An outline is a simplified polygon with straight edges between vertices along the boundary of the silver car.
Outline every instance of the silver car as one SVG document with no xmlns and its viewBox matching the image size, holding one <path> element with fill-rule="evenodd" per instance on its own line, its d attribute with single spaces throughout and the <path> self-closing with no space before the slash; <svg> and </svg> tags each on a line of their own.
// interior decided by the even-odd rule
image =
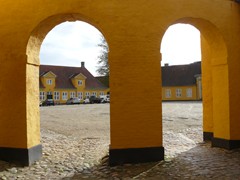
<svg viewBox="0 0 240 180">
<path fill-rule="evenodd" d="M 76 97 L 72 98 L 71 98 L 66 101 L 66 104 L 80 104 L 80 98 Z"/>
</svg>

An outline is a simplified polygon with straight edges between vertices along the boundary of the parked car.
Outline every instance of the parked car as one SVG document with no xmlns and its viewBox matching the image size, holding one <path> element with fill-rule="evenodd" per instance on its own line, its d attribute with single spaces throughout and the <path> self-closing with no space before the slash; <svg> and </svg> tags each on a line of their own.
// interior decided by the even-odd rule
<svg viewBox="0 0 240 180">
<path fill-rule="evenodd" d="M 71 98 L 66 101 L 66 104 L 80 104 L 80 100 L 81 102 L 80 98 L 76 97 L 72 98 Z"/>
<path fill-rule="evenodd" d="M 102 99 L 95 96 L 90 96 L 90 98 L 89 99 L 91 104 L 97 103 L 101 103 Z"/>
<path fill-rule="evenodd" d="M 55 104 L 53 99 L 46 99 L 46 100 L 42 102 L 42 106 L 49 106 L 53 105 L 54 107 Z"/>
<path fill-rule="evenodd" d="M 42 101 L 40 101 L 39 104 L 39 106 L 42 106 Z"/>
<path fill-rule="evenodd" d="M 83 104 L 89 104 L 90 102 L 89 98 L 85 98 L 83 101 Z"/>
<path fill-rule="evenodd" d="M 100 95 L 101 101 L 101 103 L 110 103 L 110 96 L 108 95 L 102 95 L 101 97 Z"/>
</svg>

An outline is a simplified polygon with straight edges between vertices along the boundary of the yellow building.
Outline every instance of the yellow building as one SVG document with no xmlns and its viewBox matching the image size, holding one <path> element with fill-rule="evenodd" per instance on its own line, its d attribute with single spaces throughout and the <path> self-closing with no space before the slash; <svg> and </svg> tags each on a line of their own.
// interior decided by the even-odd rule
<svg viewBox="0 0 240 180">
<path fill-rule="evenodd" d="M 184 65 L 168 66 L 168 64 L 164 64 L 166 65 L 162 67 L 162 99 L 163 101 L 167 101 L 192 100 L 201 100 L 202 98 L 201 77 L 201 62 L 195 62 L 195 63 Z"/>
<path fill-rule="evenodd" d="M 91 95 L 98 97 L 102 95 L 105 95 L 109 93 L 109 88 L 105 86 L 92 75 L 85 67 L 84 62 L 81 62 L 81 67 L 76 67 L 56 66 L 44 65 L 40 65 L 40 78 L 39 82 L 40 86 L 40 101 L 44 101 L 48 95 L 52 95 L 56 105 L 57 104 L 61 104 L 65 103 L 69 98 L 78 97 L 82 100 L 85 98 L 89 98 Z"/>
</svg>

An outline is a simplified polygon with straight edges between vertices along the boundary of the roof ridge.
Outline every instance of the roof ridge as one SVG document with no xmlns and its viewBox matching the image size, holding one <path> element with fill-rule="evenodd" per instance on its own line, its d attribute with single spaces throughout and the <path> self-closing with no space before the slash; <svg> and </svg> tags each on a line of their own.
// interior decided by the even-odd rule
<svg viewBox="0 0 240 180">
<path fill-rule="evenodd" d="M 40 65 L 40 67 L 39 74 L 41 75 L 45 72 L 50 71 L 54 73 L 58 78 L 56 78 L 56 88 L 72 88 L 73 85 L 71 81 L 69 81 L 70 79 L 79 74 L 81 74 L 87 78 L 85 84 L 86 84 L 85 88 L 90 88 L 99 89 L 106 88 L 106 89 L 108 88 L 95 77 L 84 67 L 78 67 L 64 66 L 46 65 Z"/>
</svg>

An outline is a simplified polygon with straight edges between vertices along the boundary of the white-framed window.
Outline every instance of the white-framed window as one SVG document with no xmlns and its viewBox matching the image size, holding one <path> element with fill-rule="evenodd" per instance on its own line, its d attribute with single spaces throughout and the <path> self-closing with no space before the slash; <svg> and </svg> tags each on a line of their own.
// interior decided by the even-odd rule
<svg viewBox="0 0 240 180">
<path fill-rule="evenodd" d="M 181 97 L 182 95 L 182 89 L 178 89 L 180 88 L 176 89 L 176 97 Z"/>
<path fill-rule="evenodd" d="M 171 89 L 166 89 L 165 92 L 165 97 L 167 98 L 171 98 Z"/>
<path fill-rule="evenodd" d="M 70 98 L 74 98 L 76 96 L 75 92 L 70 92 Z"/>
<path fill-rule="evenodd" d="M 83 92 L 78 92 L 78 97 L 81 101 L 83 98 Z"/>
<path fill-rule="evenodd" d="M 97 97 L 97 93 L 96 92 L 92 92 L 92 96 L 93 96 Z"/>
<path fill-rule="evenodd" d="M 83 85 L 83 81 L 82 80 L 78 80 L 78 86 L 82 86 Z"/>
<path fill-rule="evenodd" d="M 40 91 L 40 99 L 41 101 L 45 100 L 45 92 L 44 91 Z"/>
<path fill-rule="evenodd" d="M 48 79 L 46 80 L 48 85 L 52 85 L 52 79 Z"/>
<path fill-rule="evenodd" d="M 86 98 L 89 98 L 90 97 L 90 93 L 88 92 L 86 92 L 85 95 Z"/>
<path fill-rule="evenodd" d="M 47 92 L 47 95 L 52 95 L 52 92 L 48 91 L 50 92 Z"/>
<path fill-rule="evenodd" d="M 190 98 L 191 96 L 192 98 L 192 88 L 188 88 L 187 90 L 186 88 L 186 96 Z"/>
<path fill-rule="evenodd" d="M 66 92 L 62 92 L 62 100 L 67 100 L 68 98 L 68 93 Z"/>
<path fill-rule="evenodd" d="M 60 92 L 55 91 L 54 94 L 54 100 L 60 100 Z"/>
<path fill-rule="evenodd" d="M 104 92 L 100 92 L 99 95 L 102 96 L 104 95 Z"/>
</svg>

